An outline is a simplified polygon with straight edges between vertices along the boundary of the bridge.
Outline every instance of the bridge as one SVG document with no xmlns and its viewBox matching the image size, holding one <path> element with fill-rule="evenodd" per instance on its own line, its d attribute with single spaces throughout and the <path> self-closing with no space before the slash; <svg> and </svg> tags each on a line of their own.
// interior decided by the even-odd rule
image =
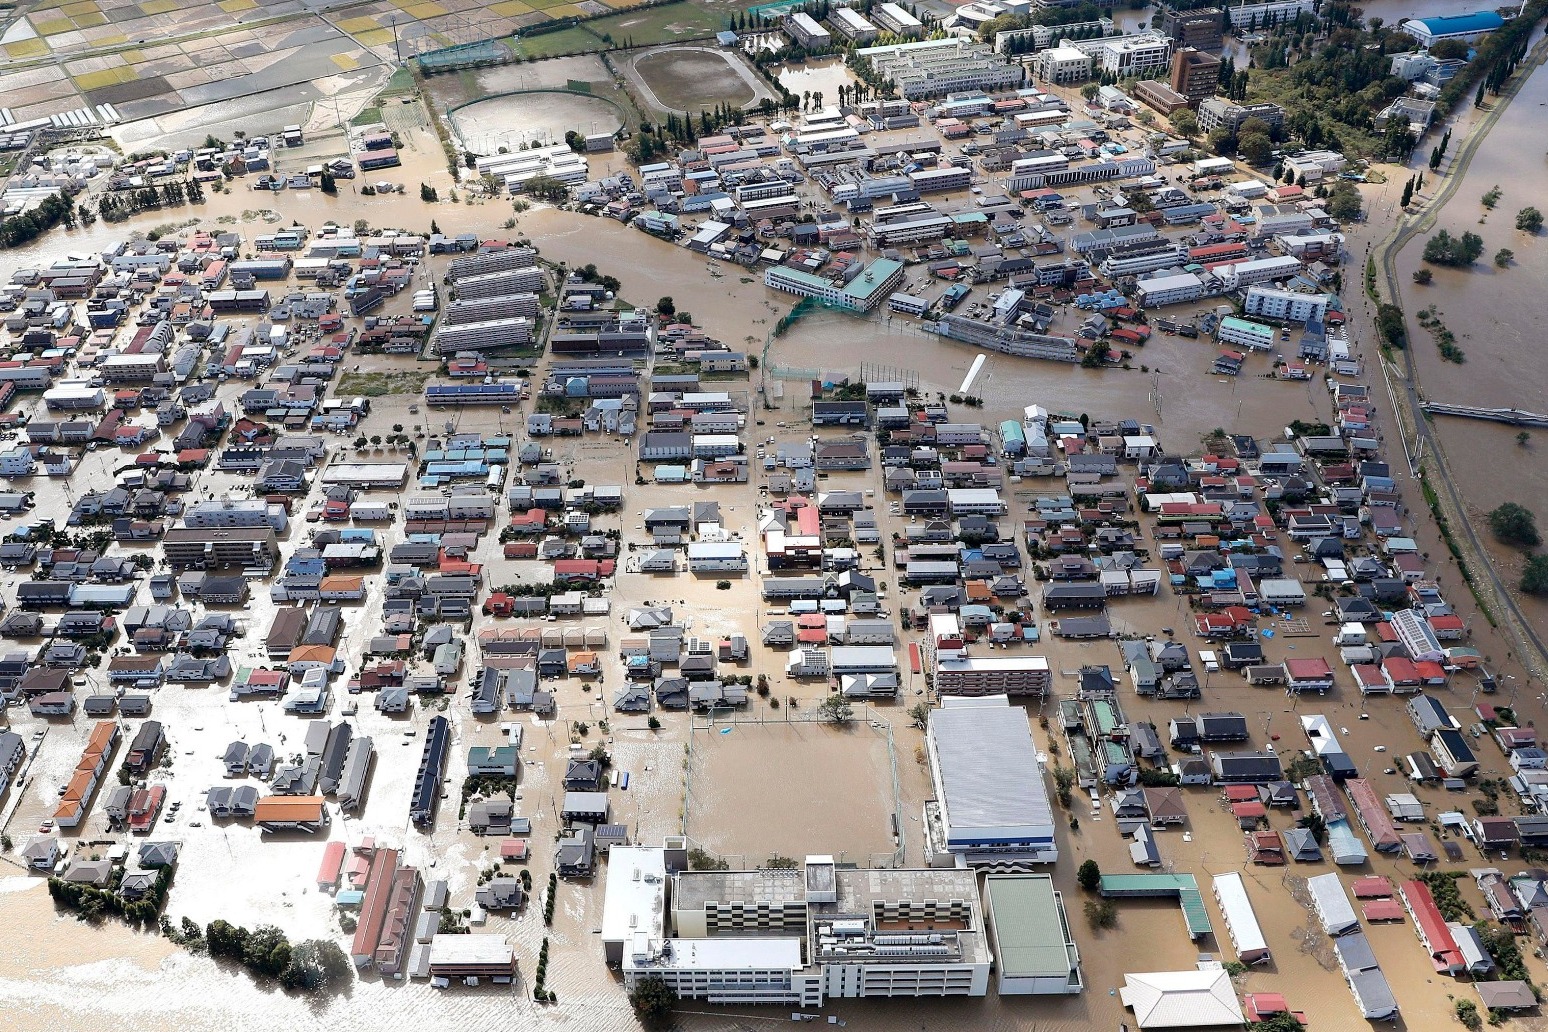
<svg viewBox="0 0 1548 1032">
<path fill-rule="evenodd" d="M 1548 415 L 1541 414 L 1514 408 L 1491 408 L 1487 407 L 1424 402 L 1422 406 L 1423 411 L 1430 415 L 1444 415 L 1510 424 L 1509 425 L 1548 428 Z"/>
</svg>

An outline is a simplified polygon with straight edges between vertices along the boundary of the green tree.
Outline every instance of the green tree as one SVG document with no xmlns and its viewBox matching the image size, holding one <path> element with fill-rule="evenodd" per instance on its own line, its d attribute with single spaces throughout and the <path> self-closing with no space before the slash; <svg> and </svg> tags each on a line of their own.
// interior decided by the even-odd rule
<svg viewBox="0 0 1548 1032">
<path fill-rule="evenodd" d="M 1198 133 L 1199 127 L 1196 116 L 1191 110 L 1183 108 L 1172 114 L 1170 120 L 1173 130 L 1178 134 L 1189 139 Z"/>
<path fill-rule="evenodd" d="M 430 203 L 438 201 L 438 195 L 437 191 L 434 187 L 427 183 L 422 182 L 420 188 L 420 197 L 423 202 Z"/>
<path fill-rule="evenodd" d="M 1516 229 L 1527 233 L 1536 234 L 1542 229 L 1544 221 L 1542 213 L 1535 206 L 1529 206 L 1519 211 L 1515 223 Z"/>
<path fill-rule="evenodd" d="M 335 176 L 325 168 L 321 175 L 320 185 L 320 189 L 322 193 L 330 195 L 338 194 Z"/>
<path fill-rule="evenodd" d="M 260 925 L 248 935 L 243 945 L 242 961 L 251 971 L 276 979 L 290 963 L 291 948 L 285 935 L 279 928 L 271 925 Z"/>
<path fill-rule="evenodd" d="M 1207 143 L 1211 151 L 1217 155 L 1229 155 L 1235 152 L 1237 142 L 1235 137 L 1230 130 L 1224 127 L 1217 127 L 1208 134 Z"/>
<path fill-rule="evenodd" d="M 1482 239 L 1476 234 L 1469 232 L 1462 233 L 1460 237 L 1453 237 L 1447 230 L 1441 229 L 1428 240 L 1422 254 L 1423 260 L 1432 264 L 1454 267 L 1463 267 L 1473 264 L 1482 253 L 1484 246 Z"/>
<path fill-rule="evenodd" d="M 1250 164 L 1257 166 L 1265 163 L 1269 160 L 1272 150 L 1272 142 L 1267 135 L 1260 133 L 1244 133 L 1239 138 L 1237 147 L 1239 155 Z"/>
<path fill-rule="evenodd" d="M 1515 257 L 1513 250 L 1506 248 L 1498 249 L 1493 257 L 1493 262 L 1496 267 L 1503 268 L 1508 267 Z"/>
<path fill-rule="evenodd" d="M 1088 83 L 1081 88 L 1081 95 L 1085 100 L 1090 101 L 1094 99 L 1100 91 L 1100 87 L 1094 83 Z"/>
<path fill-rule="evenodd" d="M 633 990 L 629 994 L 630 1003 L 639 1019 L 647 1025 L 655 1026 L 665 1025 L 678 1001 L 677 992 L 659 977 L 650 976 L 638 979 Z"/>
<path fill-rule="evenodd" d="M 1411 202 L 1414 191 L 1414 183 L 1412 177 L 1405 182 L 1400 202 L 1400 207 L 1407 208 Z"/>
<path fill-rule="evenodd" d="M 323 989 L 335 989 L 348 983 L 353 969 L 353 964 L 334 941 L 314 939 L 298 943 L 291 949 L 289 962 L 279 976 L 280 984 L 288 989 L 298 989 L 312 991 Z"/>
<path fill-rule="evenodd" d="M 1414 272 L 1412 278 L 1415 283 L 1421 285 L 1429 285 L 1433 280 L 1433 274 L 1431 270 L 1427 268 L 1421 268 Z"/>
<path fill-rule="evenodd" d="M 1535 516 L 1529 509 L 1515 502 L 1505 502 L 1489 513 L 1488 518 L 1490 529 L 1497 538 L 1507 544 L 1530 548 L 1541 544 L 1541 536 L 1535 525 Z"/>
<path fill-rule="evenodd" d="M 818 707 L 818 712 L 824 720 L 839 724 L 847 724 L 853 717 L 853 706 L 842 694 L 834 693 L 827 697 Z"/>
<path fill-rule="evenodd" d="M 1528 557 L 1519 586 L 1523 592 L 1537 596 L 1548 596 L 1548 554 L 1533 554 Z"/>
<path fill-rule="evenodd" d="M 661 315 L 670 316 L 676 313 L 676 308 L 674 299 L 670 296 L 663 296 L 656 301 L 655 311 Z"/>
<path fill-rule="evenodd" d="M 1077 873 L 1077 881 L 1081 888 L 1089 893 L 1097 890 L 1101 883 L 1101 872 L 1098 863 L 1093 859 L 1087 859 L 1080 866 Z"/>
</svg>

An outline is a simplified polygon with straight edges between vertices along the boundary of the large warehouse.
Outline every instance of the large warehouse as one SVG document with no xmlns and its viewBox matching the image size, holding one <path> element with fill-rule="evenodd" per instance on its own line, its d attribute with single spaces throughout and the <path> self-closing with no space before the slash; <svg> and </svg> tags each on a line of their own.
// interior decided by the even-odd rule
<svg viewBox="0 0 1548 1032">
<path fill-rule="evenodd" d="M 1058 858 L 1051 803 L 1025 711 L 1001 696 L 974 698 L 943 697 L 941 707 L 930 714 L 927 743 L 934 797 L 925 804 L 928 863 L 932 866 L 968 866 L 1002 870 L 1023 870 L 1034 864 L 1053 864 Z"/>
</svg>

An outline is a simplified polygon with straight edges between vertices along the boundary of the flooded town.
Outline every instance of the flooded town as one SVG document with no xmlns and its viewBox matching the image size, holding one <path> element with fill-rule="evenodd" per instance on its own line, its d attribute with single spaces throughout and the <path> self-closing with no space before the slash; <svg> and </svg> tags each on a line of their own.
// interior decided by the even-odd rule
<svg viewBox="0 0 1548 1032">
<path fill-rule="evenodd" d="M 424 3 L 28 0 L 0 9 L 0 922 L 0 1005 L 16 1030 L 473 1027 L 750 1029 L 787 1024 L 1004 1030 L 1540 1028 L 1548 968 L 1548 670 L 1548 567 L 1535 519 L 1548 514 L 1548 368 L 1533 352 L 1534 300 L 1548 283 L 1541 219 L 1546 2 L 1496 10 L 1435 2 L 1276 0 L 1113 9 L 1051 1 Z"/>
</svg>

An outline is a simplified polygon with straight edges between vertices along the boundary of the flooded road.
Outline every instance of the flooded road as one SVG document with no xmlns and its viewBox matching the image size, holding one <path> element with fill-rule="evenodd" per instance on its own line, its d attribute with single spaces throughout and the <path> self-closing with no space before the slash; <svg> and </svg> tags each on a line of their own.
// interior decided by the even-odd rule
<svg viewBox="0 0 1548 1032">
<path fill-rule="evenodd" d="M 1421 257 L 1428 233 L 1418 235 L 1397 258 L 1404 307 L 1410 317 L 1411 344 L 1426 401 L 1548 412 L 1548 364 L 1540 355 L 1543 288 L 1548 282 L 1548 236 L 1515 230 L 1516 214 L 1527 205 L 1548 209 L 1542 182 L 1548 166 L 1542 127 L 1548 122 L 1548 73 L 1541 67 L 1530 76 L 1472 158 L 1463 179 L 1437 217 L 1431 232 L 1443 229 L 1455 236 L 1472 231 L 1484 240 L 1483 258 L 1469 269 L 1449 269 L 1424 263 Z M 1473 516 L 1478 522 L 1502 502 L 1515 501 L 1536 512 L 1540 527 L 1548 523 L 1548 431 L 1534 431 L 1525 446 L 1517 441 L 1518 427 L 1437 416 L 1432 420 Z M 1443 360 L 1432 333 L 1414 323 L 1417 312 L 1429 309 L 1454 335 L 1466 358 L 1461 365 Z M 1514 585 L 1524 561 L 1521 551 L 1499 545 L 1485 532 L 1493 561 Z M 1523 610 L 1540 626 L 1548 625 L 1548 600 L 1520 595 Z M 1514 251 L 1514 259 L 1502 269 L 1492 259 L 1501 247 Z M 1412 274 L 1423 266 L 1434 278 L 1428 286 L 1413 283 Z M 1483 205 L 1480 198 L 1497 187 L 1501 194 L 1493 211 Z"/>
</svg>

